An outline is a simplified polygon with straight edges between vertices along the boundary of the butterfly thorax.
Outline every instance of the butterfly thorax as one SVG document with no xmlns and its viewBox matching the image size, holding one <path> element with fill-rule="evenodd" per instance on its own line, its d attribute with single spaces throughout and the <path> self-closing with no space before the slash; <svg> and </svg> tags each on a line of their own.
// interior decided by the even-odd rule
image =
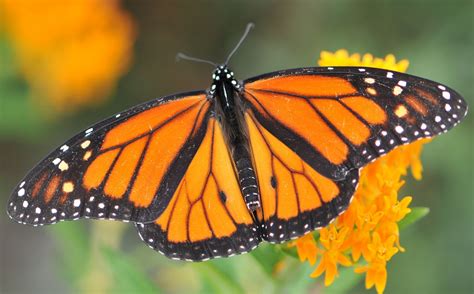
<svg viewBox="0 0 474 294">
<path fill-rule="evenodd" d="M 213 81 L 209 93 L 211 97 L 215 102 L 215 112 L 217 117 L 223 128 L 237 172 L 241 186 L 241 190 L 248 208 L 253 211 L 260 207 L 260 197 L 256 177 L 249 150 L 249 145 L 248 134 L 242 114 L 244 113 L 240 97 L 240 93 L 241 87 L 239 83 L 234 77 L 233 72 L 224 65 L 215 69 L 212 77 Z"/>
</svg>

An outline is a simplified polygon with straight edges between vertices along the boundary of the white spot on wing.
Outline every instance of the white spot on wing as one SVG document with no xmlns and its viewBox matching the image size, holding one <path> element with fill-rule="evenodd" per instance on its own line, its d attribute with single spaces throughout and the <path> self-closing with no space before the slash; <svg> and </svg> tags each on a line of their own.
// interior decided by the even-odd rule
<svg viewBox="0 0 474 294">
<path fill-rule="evenodd" d="M 443 91 L 442 94 L 443 98 L 445 98 L 447 100 L 451 99 L 450 98 L 450 93 L 446 91 Z"/>
</svg>

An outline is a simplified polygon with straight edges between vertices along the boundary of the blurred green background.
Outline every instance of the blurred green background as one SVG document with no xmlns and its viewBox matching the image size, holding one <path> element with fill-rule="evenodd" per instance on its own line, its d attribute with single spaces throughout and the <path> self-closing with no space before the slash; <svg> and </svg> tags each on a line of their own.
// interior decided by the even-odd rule
<svg viewBox="0 0 474 294">
<path fill-rule="evenodd" d="M 191 55 L 221 62 L 237 41 L 249 21 L 255 22 L 256 27 L 231 61 L 231 65 L 238 78 L 242 79 L 262 73 L 280 69 L 315 65 L 321 51 L 344 48 L 353 53 L 371 53 L 380 58 L 391 52 L 399 59 L 405 58 L 411 62 L 407 72 L 447 84 L 462 94 L 470 105 L 474 105 L 474 1 L 348 1 L 135 1 L 107 2 L 133 22 L 128 40 L 111 42 L 110 54 L 117 56 L 123 67 L 108 72 L 117 79 L 91 94 L 86 92 L 83 97 L 53 94 L 42 86 L 49 77 L 43 70 L 49 66 L 48 47 L 44 44 L 45 53 L 34 52 L 27 61 L 39 66 L 32 69 L 24 64 L 25 46 L 8 25 L 13 21 L 6 11 L 17 5 L 26 5 L 29 1 L 0 0 L 0 209 L 4 211 L 11 190 L 30 168 L 51 150 L 73 135 L 105 117 L 144 101 L 168 94 L 209 87 L 211 68 L 206 65 L 187 62 L 175 62 L 175 54 L 182 51 Z M 165 293 L 195 292 L 276 293 L 299 292 L 308 293 L 366 293 L 362 280 L 349 272 L 343 272 L 334 286 L 327 289 L 321 285 L 321 280 L 307 277 L 313 269 L 282 253 L 276 246 L 261 246 L 256 253 L 204 263 L 190 263 L 171 261 L 146 247 L 140 240 L 131 224 L 106 222 L 98 224 L 88 221 L 63 223 L 49 227 L 33 228 L 13 223 L 3 212 L 0 216 L 0 293 L 47 293 L 159 291 Z M 407 252 L 397 255 L 389 263 L 386 293 L 474 293 L 473 120 L 470 114 L 461 125 L 427 145 L 422 156 L 425 170 L 422 182 L 409 181 L 400 195 L 414 195 L 414 206 L 428 206 L 432 213 L 401 233 L 401 241 Z M 60 30 L 62 17 L 51 17 L 48 29 L 32 21 L 21 24 L 39 41 L 53 34 L 51 27 Z M 284 258 L 287 266 L 275 273 L 273 264 L 259 262 L 267 256 Z M 68 73 L 76 67 L 66 57 L 61 70 Z M 112 18 L 107 30 L 115 32 L 119 27 Z M 38 19 L 48 23 L 41 11 L 32 10 Z M 91 15 L 84 18 L 86 23 L 101 22 Z M 74 50 L 80 51 L 83 36 L 79 36 Z M 68 99 L 79 101 L 69 108 Z M 94 63 L 98 68 L 103 62 L 99 59 Z M 82 72 L 74 72 L 81 78 Z"/>
</svg>

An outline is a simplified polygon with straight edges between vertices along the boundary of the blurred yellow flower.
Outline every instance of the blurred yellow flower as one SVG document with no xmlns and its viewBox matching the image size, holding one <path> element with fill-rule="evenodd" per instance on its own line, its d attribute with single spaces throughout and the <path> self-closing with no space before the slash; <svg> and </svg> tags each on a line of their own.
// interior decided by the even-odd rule
<svg viewBox="0 0 474 294">
<path fill-rule="evenodd" d="M 55 111 L 69 112 L 82 106 L 102 102 L 114 87 L 118 79 L 128 68 L 131 59 L 133 42 L 135 37 L 134 25 L 130 16 L 121 9 L 117 0 L 84 0 L 72 2 L 57 0 L 27 1 L 3 0 L 0 4 L 2 15 L 0 22 L 15 51 L 15 57 L 20 65 L 21 71 L 30 86 L 33 96 L 46 99 Z"/>
<path fill-rule="evenodd" d="M 292 247 L 296 247 L 299 258 L 301 262 L 303 262 L 307 259 L 310 264 L 310 265 L 314 265 L 316 263 L 316 259 L 318 255 L 319 250 L 315 243 L 314 236 L 311 234 L 307 234 L 299 238 L 294 241 L 289 242 L 289 246 Z"/>
<path fill-rule="evenodd" d="M 325 247 L 321 252 L 322 258 L 319 264 L 316 269 L 311 275 L 311 277 L 317 277 L 325 272 L 325 286 L 331 285 L 338 273 L 337 265 L 341 264 L 345 266 L 350 266 L 351 262 L 349 258 L 343 254 L 344 249 L 343 245 L 346 237 L 349 230 L 347 227 L 340 230 L 337 230 L 335 226 L 331 226 L 326 229 L 320 231 L 320 236 L 319 241 Z"/>
<path fill-rule="evenodd" d="M 412 175 L 417 180 L 421 179 L 422 167 L 419 157 L 424 143 L 430 141 L 425 139 L 397 148 L 386 155 L 369 164 L 362 170 L 359 183 L 352 202 L 347 211 L 343 214 L 333 223 L 319 231 L 319 240 L 315 240 L 311 233 L 290 243 L 292 247 L 296 246 L 301 261 L 308 260 L 312 266 L 321 255 L 319 262 L 311 276 L 316 277 L 325 273 L 325 286 L 330 285 L 338 275 L 338 264 L 349 266 L 353 265 L 356 273 L 365 273 L 366 289 L 374 286 L 379 294 L 384 291 L 387 279 L 386 263 L 397 253 L 405 251 L 400 245 L 400 240 L 398 223 L 412 210 L 408 207 L 412 199 L 409 195 L 399 199 L 398 192 L 404 184 L 401 176 L 406 176 L 408 168 L 411 168 Z M 322 51 L 319 62 L 319 66 L 361 66 L 374 67 L 398 71 L 406 71 L 409 64 L 407 60 L 396 61 L 394 55 L 387 55 L 384 59 L 375 58 L 371 55 L 350 54 L 345 50 L 339 50 L 334 53 Z M 362 256 L 364 260 L 364 266 L 357 265 Z"/>
</svg>

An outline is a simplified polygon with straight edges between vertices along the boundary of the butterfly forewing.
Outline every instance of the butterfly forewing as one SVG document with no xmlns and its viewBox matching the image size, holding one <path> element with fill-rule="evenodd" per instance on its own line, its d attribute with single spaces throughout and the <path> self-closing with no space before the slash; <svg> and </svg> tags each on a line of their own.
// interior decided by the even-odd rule
<svg viewBox="0 0 474 294">
<path fill-rule="evenodd" d="M 430 137 L 446 131 L 456 125 L 466 115 L 467 105 L 459 94 L 445 86 L 428 80 L 400 73 L 371 68 L 307 68 L 283 71 L 269 74 L 245 81 L 244 97 L 260 123 L 319 172 L 334 179 L 343 179 L 349 170 L 360 167 L 398 146 L 421 138 Z"/>
<path fill-rule="evenodd" d="M 62 220 L 77 219 L 82 217 L 115 219 L 127 221 L 152 221 L 164 210 L 179 182 L 180 178 L 196 151 L 196 146 L 203 138 L 209 114 L 210 104 L 203 92 L 161 98 L 133 108 L 91 127 L 77 135 L 49 155 L 35 167 L 15 189 L 8 204 L 8 212 L 11 218 L 19 222 L 36 225 L 49 224 Z M 158 199 L 154 197 L 159 193 L 163 196 Z"/>
</svg>

